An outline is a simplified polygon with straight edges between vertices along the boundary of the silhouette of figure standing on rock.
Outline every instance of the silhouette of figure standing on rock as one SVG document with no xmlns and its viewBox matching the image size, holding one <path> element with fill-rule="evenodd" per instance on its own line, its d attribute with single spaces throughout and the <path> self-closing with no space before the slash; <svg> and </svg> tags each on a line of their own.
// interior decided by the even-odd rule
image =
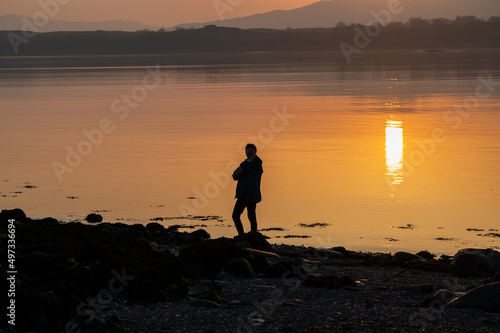
<svg viewBox="0 0 500 333">
<path fill-rule="evenodd" d="M 247 157 L 234 172 L 232 176 L 235 181 L 237 181 L 236 194 L 237 201 L 236 201 L 232 215 L 235 226 L 240 236 L 244 234 L 243 226 L 240 217 L 246 207 L 251 227 L 251 232 L 257 232 L 256 208 L 256 204 L 261 201 L 261 193 L 260 189 L 261 177 L 263 172 L 262 161 L 256 154 L 258 150 L 254 144 L 248 143 L 245 148 L 245 152 Z"/>
</svg>

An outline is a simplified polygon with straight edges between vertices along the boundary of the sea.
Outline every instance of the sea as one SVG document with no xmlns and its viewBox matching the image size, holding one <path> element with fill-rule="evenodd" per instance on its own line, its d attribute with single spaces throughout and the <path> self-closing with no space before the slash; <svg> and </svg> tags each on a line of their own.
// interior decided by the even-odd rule
<svg viewBox="0 0 500 333">
<path fill-rule="evenodd" d="M 180 225 L 183 232 L 203 228 L 214 237 L 232 237 L 237 234 L 231 219 L 236 183 L 230 175 L 245 158 L 244 145 L 254 143 L 263 162 L 262 201 L 257 206 L 258 226 L 272 243 L 323 247 L 343 246 L 347 249 L 372 252 L 421 251 L 452 255 L 462 248 L 500 248 L 500 49 L 423 51 L 419 50 L 364 50 L 348 61 L 341 52 L 296 54 L 265 53 L 245 54 L 108 56 L 0 57 L 0 209 L 22 208 L 30 218 L 54 217 L 64 222 L 85 222 L 87 214 L 98 213 L 109 223 Z M 246 231 L 250 229 L 245 213 L 242 220 Z"/>
</svg>

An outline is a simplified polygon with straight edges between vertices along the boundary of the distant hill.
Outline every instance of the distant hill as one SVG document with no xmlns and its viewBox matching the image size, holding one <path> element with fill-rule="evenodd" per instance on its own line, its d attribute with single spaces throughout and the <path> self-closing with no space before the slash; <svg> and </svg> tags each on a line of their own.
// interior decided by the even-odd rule
<svg viewBox="0 0 500 333">
<path fill-rule="evenodd" d="M 166 30 L 174 30 L 178 28 L 200 28 L 206 25 L 214 25 L 228 27 L 236 27 L 241 29 L 264 28 L 277 29 L 296 28 L 326 28 L 335 27 L 338 22 L 365 24 L 375 19 L 370 13 L 373 9 L 376 12 L 387 9 L 388 0 L 377 0 L 368 2 L 363 0 L 322 0 L 303 7 L 291 10 L 276 10 L 260 14 L 237 18 L 199 23 L 193 23 L 179 24 Z M 407 1 L 401 0 L 401 13 L 392 16 L 392 21 L 404 22 L 413 17 L 429 18 L 433 17 L 440 18 L 454 19 L 458 16 L 473 15 L 479 18 L 487 18 L 491 16 L 500 15 L 500 9 L 499 0 L 429 0 Z M 499 8 L 495 13 L 479 9 L 485 6 L 477 6 L 478 3 L 488 5 L 492 8 Z"/>
<path fill-rule="evenodd" d="M 90 22 L 74 22 L 54 20 L 50 20 L 46 25 L 42 26 L 33 25 L 37 30 L 33 29 L 26 22 L 33 24 L 33 20 L 29 18 L 17 15 L 5 15 L 0 17 L 0 30 L 21 30 L 43 32 L 66 31 L 95 31 L 99 30 L 108 31 L 130 31 L 128 32 L 147 29 L 154 30 L 158 30 L 158 28 L 149 26 L 141 23 L 135 22 L 116 20 L 112 21 Z"/>
</svg>

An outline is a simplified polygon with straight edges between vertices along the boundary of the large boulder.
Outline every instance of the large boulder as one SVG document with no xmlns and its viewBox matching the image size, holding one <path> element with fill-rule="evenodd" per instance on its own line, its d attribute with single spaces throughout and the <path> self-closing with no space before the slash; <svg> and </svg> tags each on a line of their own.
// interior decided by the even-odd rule
<svg viewBox="0 0 500 333">
<path fill-rule="evenodd" d="M 99 214 L 91 213 L 90 215 L 89 213 L 85 219 L 85 220 L 90 223 L 99 223 L 103 221 L 103 217 Z"/>
<path fill-rule="evenodd" d="M 448 303 L 446 306 L 450 308 L 476 308 L 481 309 L 487 312 L 494 313 L 500 313 L 500 282 L 496 282 L 475 288 L 468 292 L 462 296 L 455 299 Z"/>
<path fill-rule="evenodd" d="M 187 246 L 181 250 L 178 258 L 182 264 L 186 267 L 187 271 L 185 271 L 186 277 L 193 278 L 205 278 L 209 275 L 216 275 L 221 272 L 224 267 L 232 258 L 239 257 L 247 258 L 248 254 L 242 249 L 236 246 L 236 242 L 232 239 L 224 238 L 211 239 L 193 243 Z"/>
<path fill-rule="evenodd" d="M 398 252 L 393 256 L 392 260 L 393 262 L 402 263 L 413 263 L 426 262 L 426 260 L 420 256 L 415 254 L 410 253 L 400 251 L 402 252 Z"/>
<path fill-rule="evenodd" d="M 434 307 L 432 308 L 440 307 L 445 304 L 456 298 L 460 295 L 458 292 L 441 289 L 436 292 L 431 296 L 425 299 L 421 305 L 423 307 Z"/>
<path fill-rule="evenodd" d="M 473 249 L 469 248 L 459 250 L 454 256 L 451 264 L 453 265 L 466 267 L 475 270 L 484 272 L 492 277 L 495 273 L 495 272 L 500 271 L 500 252 L 490 249 Z"/>
<path fill-rule="evenodd" d="M 262 251 L 263 250 L 258 250 L 251 248 L 245 248 L 245 251 L 249 253 L 251 257 L 255 257 L 253 256 L 260 257 L 266 259 L 271 259 L 277 262 L 281 262 L 283 261 L 281 257 L 279 255 L 272 252 Z"/>
<path fill-rule="evenodd" d="M 325 259 L 327 258 L 332 259 L 342 259 L 344 258 L 344 254 L 341 252 L 332 250 L 324 249 L 318 249 L 317 251 L 317 255 Z"/>
<path fill-rule="evenodd" d="M 248 261 L 241 257 L 236 257 L 232 259 L 225 265 L 225 266 L 224 270 L 228 273 L 233 274 L 237 276 L 248 277 L 253 277 L 254 273 L 252 267 L 249 263 Z"/>
<path fill-rule="evenodd" d="M 268 251 L 269 252 L 273 250 L 272 245 L 266 240 L 266 236 L 265 236 L 258 232 L 251 232 L 245 234 L 234 237 L 234 239 L 237 243 L 241 243 L 246 242 L 250 245 L 251 248 L 264 251 Z"/>
<path fill-rule="evenodd" d="M 153 223 L 148 223 L 146 226 L 146 228 L 150 233 L 161 232 L 165 230 L 164 226 L 156 222 L 151 222 Z"/>
</svg>

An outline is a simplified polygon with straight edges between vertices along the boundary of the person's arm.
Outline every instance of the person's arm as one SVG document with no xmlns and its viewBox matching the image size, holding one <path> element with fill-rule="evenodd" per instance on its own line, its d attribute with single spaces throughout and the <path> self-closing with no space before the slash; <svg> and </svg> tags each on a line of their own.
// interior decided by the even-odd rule
<svg viewBox="0 0 500 333">
<path fill-rule="evenodd" d="M 244 165 L 245 162 L 242 162 L 238 168 L 234 171 L 232 176 L 234 180 L 237 180 L 241 178 L 244 174 L 246 169 Z"/>
</svg>

